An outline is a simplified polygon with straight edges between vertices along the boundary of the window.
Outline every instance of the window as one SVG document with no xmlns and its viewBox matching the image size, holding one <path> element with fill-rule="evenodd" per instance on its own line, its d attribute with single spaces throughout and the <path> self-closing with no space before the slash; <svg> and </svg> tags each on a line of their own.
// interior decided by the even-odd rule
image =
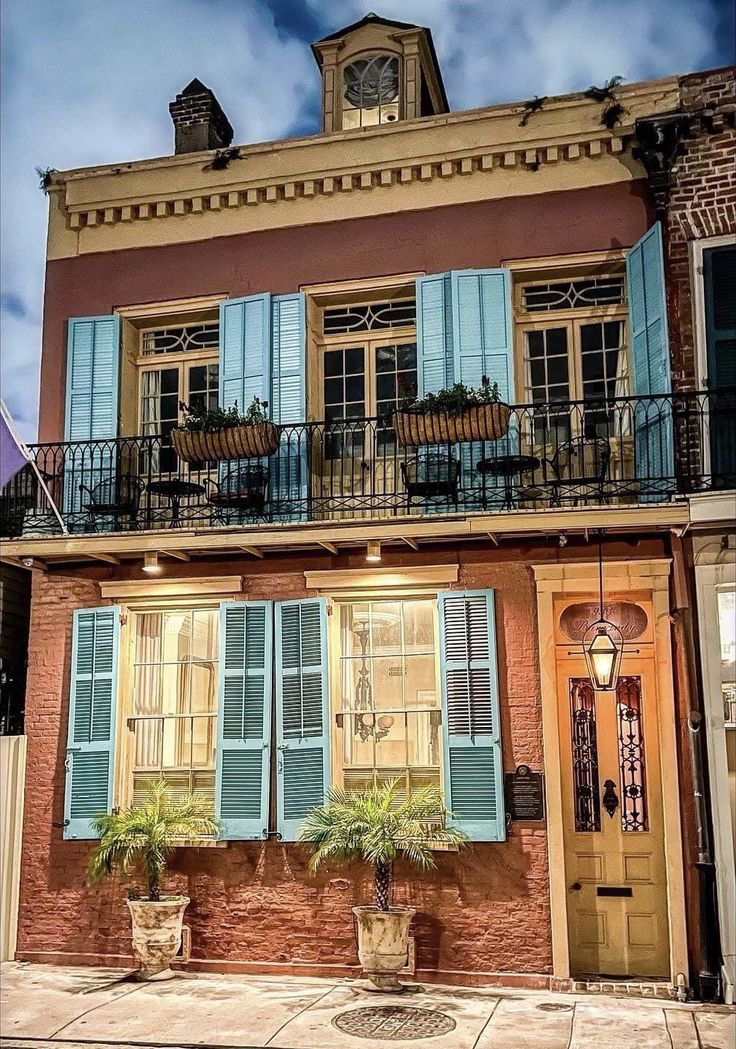
<svg viewBox="0 0 736 1049">
<path fill-rule="evenodd" d="M 139 431 L 143 437 L 162 437 L 160 449 L 156 447 L 151 466 L 152 473 L 168 472 L 176 469 L 176 457 L 170 445 L 170 432 L 179 423 L 181 416 L 179 405 L 182 401 L 192 406 L 214 408 L 218 402 L 219 376 L 218 354 L 219 338 L 219 323 L 215 320 L 208 322 L 154 329 L 140 332 L 139 377 Z"/>
<path fill-rule="evenodd" d="M 379 54 L 354 61 L 344 68 L 344 88 L 342 110 L 342 125 L 344 130 L 393 122 L 399 119 L 399 61 L 397 57 L 383 54 Z"/>
<path fill-rule="evenodd" d="M 132 644 L 128 727 L 132 735 L 132 804 L 142 800 L 151 781 L 164 779 L 175 798 L 196 791 L 210 799 L 214 810 L 216 729 L 218 693 L 219 613 L 218 608 L 198 608 L 132 612 Z"/>
<path fill-rule="evenodd" d="M 338 686 L 332 690 L 339 740 L 335 764 L 341 787 L 359 789 L 397 778 L 401 797 L 416 788 L 441 784 L 441 706 L 437 657 L 436 601 L 430 597 L 392 601 L 368 600 L 337 603 L 339 637 Z"/>
</svg>

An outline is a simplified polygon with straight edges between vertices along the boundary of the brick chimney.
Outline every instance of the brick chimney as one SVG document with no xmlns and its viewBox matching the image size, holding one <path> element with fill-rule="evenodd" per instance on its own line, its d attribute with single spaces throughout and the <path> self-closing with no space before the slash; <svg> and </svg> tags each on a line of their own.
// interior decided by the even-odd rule
<svg viewBox="0 0 736 1049">
<path fill-rule="evenodd" d="M 225 114 L 212 91 L 195 77 L 168 107 L 173 121 L 175 134 L 175 154 L 179 154 L 223 148 L 229 146 L 233 138 L 233 130 Z"/>
</svg>

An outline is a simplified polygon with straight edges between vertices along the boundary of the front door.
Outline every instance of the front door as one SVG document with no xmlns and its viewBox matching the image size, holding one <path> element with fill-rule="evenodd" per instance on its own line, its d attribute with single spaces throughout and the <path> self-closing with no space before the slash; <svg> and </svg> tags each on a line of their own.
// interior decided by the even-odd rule
<svg viewBox="0 0 736 1049">
<path fill-rule="evenodd" d="M 660 766 L 659 761 L 656 683 L 653 657 L 640 654 L 625 655 L 616 693 L 594 693 L 582 657 L 571 656 L 568 644 L 558 655 L 558 709 L 562 755 L 563 813 L 567 887 L 567 907 L 571 972 L 576 976 L 669 977 L 669 955 L 666 878 Z"/>
</svg>

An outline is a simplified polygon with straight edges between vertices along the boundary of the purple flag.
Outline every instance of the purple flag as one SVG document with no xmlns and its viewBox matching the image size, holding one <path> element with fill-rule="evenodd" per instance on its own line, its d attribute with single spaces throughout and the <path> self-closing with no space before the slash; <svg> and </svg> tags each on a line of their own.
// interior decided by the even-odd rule
<svg viewBox="0 0 736 1049">
<path fill-rule="evenodd" d="M 27 453 L 15 433 L 9 416 L 4 405 L 0 401 L 0 490 L 28 463 Z"/>
</svg>

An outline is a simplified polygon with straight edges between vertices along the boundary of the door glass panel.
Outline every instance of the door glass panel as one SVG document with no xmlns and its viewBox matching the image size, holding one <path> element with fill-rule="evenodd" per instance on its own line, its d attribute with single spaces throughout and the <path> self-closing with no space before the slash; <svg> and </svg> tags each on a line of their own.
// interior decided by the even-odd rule
<svg viewBox="0 0 736 1049">
<path fill-rule="evenodd" d="M 589 679 L 573 678 L 570 682 L 570 698 L 574 815 L 575 830 L 579 832 L 600 831 L 600 797 L 598 767 L 598 753 L 596 727 L 595 695 Z"/>
<path fill-rule="evenodd" d="M 152 473 L 173 472 L 176 468 L 177 458 L 171 446 L 170 432 L 178 424 L 180 392 L 179 387 L 179 367 L 147 370 L 142 373 L 141 401 L 141 426 L 143 436 L 154 438 L 161 436 L 160 446 L 158 441 L 152 442 L 149 467 L 148 456 L 144 454 L 143 471 Z"/>
<path fill-rule="evenodd" d="M 620 679 L 617 688 L 616 699 L 621 797 L 621 816 L 622 830 L 628 832 L 640 832 L 649 830 L 648 819 L 647 790 L 641 695 L 641 679 L 637 677 L 625 677 Z"/>
<path fill-rule="evenodd" d="M 366 413 L 365 386 L 365 352 L 363 347 L 328 349 L 324 354 L 323 403 L 326 426 L 325 439 L 325 458 L 330 459 L 363 457 L 363 424 L 352 426 L 349 420 L 363 418 Z"/>
<path fill-rule="evenodd" d="M 582 381 L 582 396 L 586 402 L 584 431 L 586 437 L 607 437 L 621 429 L 621 423 L 616 421 L 615 409 L 594 409 L 589 407 L 590 402 L 602 402 L 613 398 L 628 396 L 630 391 L 627 351 L 624 342 L 624 322 L 616 320 L 586 323 L 580 326 L 580 338 Z"/>
<path fill-rule="evenodd" d="M 377 431 L 377 443 L 379 452 L 383 453 L 394 447 L 395 437 L 393 429 L 390 424 L 390 418 L 399 401 L 416 396 L 418 387 L 417 370 L 417 347 L 415 342 L 385 346 L 379 346 L 375 348 L 376 387 L 375 391 L 376 413 L 380 420 L 384 420 L 384 426 L 379 423 Z"/>
</svg>

